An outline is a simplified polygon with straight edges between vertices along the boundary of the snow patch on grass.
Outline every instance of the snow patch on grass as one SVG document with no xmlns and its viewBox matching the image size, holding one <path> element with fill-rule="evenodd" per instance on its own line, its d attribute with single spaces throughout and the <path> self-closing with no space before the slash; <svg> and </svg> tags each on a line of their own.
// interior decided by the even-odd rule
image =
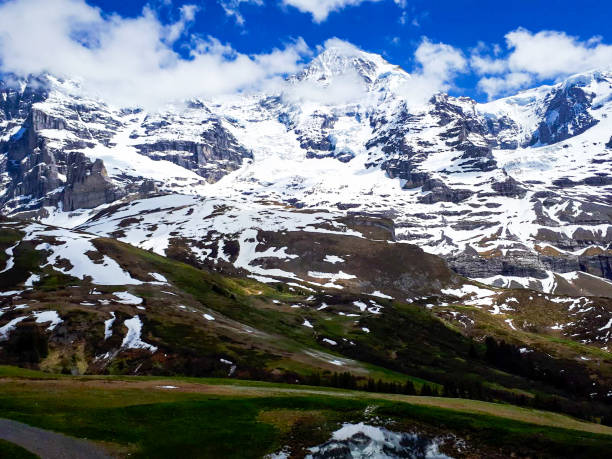
<svg viewBox="0 0 612 459">
<path fill-rule="evenodd" d="M 373 292 L 368 295 L 373 296 L 385 299 L 393 299 L 393 297 L 385 294 L 377 290 L 378 291 Z"/>
<path fill-rule="evenodd" d="M 43 311 L 39 312 L 32 312 L 36 320 L 36 323 L 49 323 L 51 324 L 47 327 L 47 331 L 51 331 L 55 329 L 56 326 L 63 322 L 59 315 L 56 311 Z"/>
<path fill-rule="evenodd" d="M 2 327 L 0 327 L 0 340 L 4 340 L 8 338 L 8 334 L 12 331 L 17 327 L 15 326 L 24 320 L 27 319 L 27 316 L 23 316 L 21 317 L 15 318 L 10 321 Z"/>
<path fill-rule="evenodd" d="M 167 284 L 168 282 L 168 280 L 162 274 L 152 272 L 148 274 L 155 279 L 158 283 L 163 284 Z"/>
<path fill-rule="evenodd" d="M 153 353 L 157 351 L 157 347 L 147 343 L 141 340 L 142 324 L 141 318 L 137 315 L 129 319 L 127 319 L 124 324 L 128 330 L 123 340 L 121 347 L 125 349 L 141 349 L 148 350 Z"/>
<path fill-rule="evenodd" d="M 47 238 L 52 238 L 56 241 L 52 243 L 44 242 L 37 245 L 35 250 L 42 251 L 47 251 L 51 253 L 44 266 L 51 266 L 56 270 L 83 280 L 87 277 L 91 277 L 92 283 L 102 285 L 138 285 L 144 283 L 133 278 L 114 260 L 106 255 L 102 256 L 101 262 L 92 260 L 87 253 L 99 253 L 91 241 L 95 239 L 95 236 L 59 228 L 53 229 L 37 224 L 31 224 L 25 228 L 26 234 L 23 241 L 35 241 Z M 62 260 L 68 260 L 71 268 L 57 266 Z"/>
<path fill-rule="evenodd" d="M 104 328 L 105 326 L 104 333 L 104 339 L 106 340 L 112 336 L 112 326 L 116 318 L 115 313 L 116 312 L 110 312 L 111 316 L 111 318 L 106 320 L 104 323 Z"/>
<path fill-rule="evenodd" d="M 13 252 L 15 248 L 19 245 L 20 241 L 17 242 L 17 243 L 10 247 L 5 250 L 6 255 L 9 257 L 6 262 L 6 266 L 5 267 L 0 273 L 3 273 L 8 271 L 14 267 L 14 256 Z"/>
<path fill-rule="evenodd" d="M 122 304 L 129 305 L 139 305 L 143 303 L 143 299 L 125 291 L 121 292 L 116 292 L 112 295 L 120 299 L 116 300 L 116 301 Z"/>
<path fill-rule="evenodd" d="M 324 259 L 324 261 L 332 264 L 341 263 L 343 263 L 345 260 L 343 258 L 333 255 L 326 255 Z"/>
</svg>

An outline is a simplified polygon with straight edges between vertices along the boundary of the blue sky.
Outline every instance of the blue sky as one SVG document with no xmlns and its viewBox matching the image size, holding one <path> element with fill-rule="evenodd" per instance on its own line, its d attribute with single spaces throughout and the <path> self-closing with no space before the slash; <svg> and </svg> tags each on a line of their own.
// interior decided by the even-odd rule
<svg viewBox="0 0 612 459">
<path fill-rule="evenodd" d="M 174 1 L 164 7 L 164 2 L 149 2 L 142 0 L 92 0 L 87 3 L 98 6 L 107 12 L 115 12 L 127 16 L 138 16 L 145 5 L 156 5 L 163 20 L 170 21 L 176 16 L 178 8 L 184 4 L 196 4 L 200 7 L 191 31 L 205 35 L 211 35 L 229 44 L 242 53 L 260 53 L 280 46 L 292 38 L 301 37 L 312 47 L 323 44 L 329 38 L 336 37 L 346 40 L 365 50 L 382 54 L 391 62 L 411 70 L 414 52 L 424 36 L 435 42 L 447 43 L 467 53 L 481 42 L 490 45 L 497 44 L 505 46 L 505 34 L 520 27 L 536 32 L 547 30 L 560 31 L 586 40 L 595 36 L 608 37 L 612 15 L 612 2 L 604 0 L 588 0 L 581 2 L 573 0 L 514 0 L 508 1 L 474 0 L 407 0 L 403 6 L 392 0 L 367 1 L 355 6 L 348 6 L 333 12 L 322 22 L 315 22 L 311 14 L 302 12 L 294 7 L 282 5 L 280 0 L 262 0 L 263 5 L 243 1 L 236 9 L 245 21 L 240 25 L 234 16 L 228 16 L 218 0 L 194 1 Z M 480 99 L 486 99 L 486 94 L 476 88 L 478 76 L 471 74 L 457 78 L 453 92 L 467 95 Z"/>
<path fill-rule="evenodd" d="M 608 44 L 612 2 L 601 0 L 577 2 L 573 0 L 514 0 L 503 2 L 483 0 L 184 0 L 0 0 L 0 70 L 21 73 L 43 70 L 60 74 L 81 73 L 92 80 L 105 73 L 101 54 L 108 58 L 107 67 L 130 61 L 141 60 L 150 53 L 153 59 L 181 61 L 193 59 L 195 42 L 199 42 L 197 54 L 231 54 L 226 50 L 220 51 L 222 43 L 238 56 L 263 56 L 279 49 L 285 50 L 283 65 L 278 64 L 277 74 L 293 70 L 287 54 L 303 62 L 330 38 L 337 37 L 364 50 L 381 54 L 391 62 L 411 72 L 426 64 L 414 57 L 424 40 L 461 54 L 465 62 L 444 76 L 440 89 L 482 100 L 498 97 L 535 85 L 552 82 L 570 74 L 612 64 L 612 48 Z M 80 43 L 90 48 L 100 47 L 92 61 L 101 63 L 99 69 L 79 67 L 67 57 L 81 55 L 81 50 L 71 47 L 69 41 L 81 36 L 88 36 Z M 46 39 L 32 41 L 32 49 L 19 49 L 27 39 L 26 30 L 35 34 L 42 28 L 49 28 L 48 36 L 57 36 L 55 49 L 44 50 Z M 106 53 L 104 39 L 113 34 L 122 38 L 125 45 L 125 56 L 109 45 Z M 169 29 L 151 35 L 149 44 L 137 38 L 144 23 L 147 28 Z M 64 63 L 34 64 L 45 59 L 45 53 L 61 53 Z M 237 71 L 262 72 L 262 79 L 271 76 L 259 61 L 259 67 L 234 67 Z M 156 38 L 164 43 L 163 53 L 174 52 L 176 57 L 161 57 L 154 51 Z M 52 17 L 51 25 L 37 23 L 31 12 L 41 10 L 38 21 L 43 22 Z M 223 68 L 223 58 L 218 58 L 213 65 L 209 63 L 209 68 Z M 178 31 L 172 39 L 167 38 L 173 23 Z M 113 85 L 110 79 L 99 84 L 100 88 Z M 254 82 L 236 81 L 237 88 Z M 134 72 L 132 89 L 139 86 Z M 130 79 L 129 64 L 123 77 Z M 147 63 L 133 70 L 141 71 Z M 93 24 L 84 28 L 81 23 Z"/>
</svg>

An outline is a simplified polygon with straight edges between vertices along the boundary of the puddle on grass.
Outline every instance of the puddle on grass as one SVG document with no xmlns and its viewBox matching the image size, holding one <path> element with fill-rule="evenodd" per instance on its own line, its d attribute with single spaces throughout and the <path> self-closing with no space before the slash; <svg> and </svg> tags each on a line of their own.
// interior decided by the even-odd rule
<svg viewBox="0 0 612 459">
<path fill-rule="evenodd" d="M 379 427 L 360 423 L 358 424 L 344 424 L 342 428 L 334 432 L 331 439 L 322 445 L 310 448 L 306 457 L 312 459 L 394 459 L 398 458 L 421 459 L 453 459 L 439 451 L 441 444 L 439 440 L 415 433 L 395 432 Z"/>
</svg>

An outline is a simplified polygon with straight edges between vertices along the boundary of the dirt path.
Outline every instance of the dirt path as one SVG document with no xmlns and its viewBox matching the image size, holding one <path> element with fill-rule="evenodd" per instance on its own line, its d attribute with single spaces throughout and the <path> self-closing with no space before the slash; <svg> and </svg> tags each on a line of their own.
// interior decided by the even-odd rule
<svg viewBox="0 0 612 459">
<path fill-rule="evenodd" d="M 0 419 L 0 438 L 18 445 L 39 456 L 43 459 L 111 459 L 112 456 L 108 454 L 98 446 L 88 441 L 74 438 L 61 434 L 33 427 L 16 421 L 5 419 Z"/>
</svg>

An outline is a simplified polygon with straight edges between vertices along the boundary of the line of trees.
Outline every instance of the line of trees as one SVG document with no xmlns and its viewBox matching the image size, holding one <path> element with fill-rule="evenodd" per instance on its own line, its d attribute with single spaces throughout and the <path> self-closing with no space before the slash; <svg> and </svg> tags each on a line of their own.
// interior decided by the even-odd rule
<svg viewBox="0 0 612 459">
<path fill-rule="evenodd" d="M 485 342 L 486 349 L 484 359 L 491 365 L 510 373 L 520 375 L 529 379 L 543 382 L 561 390 L 575 397 L 597 400 L 604 403 L 610 403 L 610 398 L 606 396 L 610 388 L 601 387 L 598 382 L 593 380 L 588 372 L 576 363 L 567 360 L 563 361 L 553 358 L 544 353 L 536 351 L 522 352 L 519 347 L 502 341 L 497 341 L 491 337 L 486 337 Z"/>
<path fill-rule="evenodd" d="M 381 393 L 456 398 L 461 398 L 488 401 L 503 401 L 514 405 L 565 413 L 580 418 L 612 426 L 612 410 L 601 404 L 594 404 L 590 401 L 573 400 L 555 395 L 537 393 L 534 397 L 526 394 L 508 392 L 485 387 L 479 381 L 455 379 L 447 379 L 441 384 L 432 384 L 424 383 L 417 387 L 412 381 L 408 380 L 403 383 L 397 382 L 385 381 L 378 379 L 358 377 L 349 372 L 333 373 L 313 373 L 302 381 L 305 385 L 322 386 Z"/>
<path fill-rule="evenodd" d="M 322 375 L 319 373 L 314 373 L 307 377 L 304 383 L 308 385 L 319 386 L 323 386 L 356 390 L 361 390 L 369 392 L 411 395 L 434 396 L 442 396 L 438 386 L 427 384 L 422 384 L 418 390 L 412 381 L 408 380 L 403 383 L 392 381 L 384 381 L 381 379 L 376 380 L 370 377 L 366 380 L 362 377 L 358 377 L 349 372 L 334 373 Z"/>
<path fill-rule="evenodd" d="M 327 374 L 314 373 L 307 377 L 303 384 L 315 386 L 323 386 L 371 392 L 410 395 L 419 395 L 426 396 L 475 399 L 488 400 L 492 398 L 487 393 L 480 382 L 468 382 L 451 380 L 443 382 L 445 384 L 431 384 L 425 383 L 421 384 L 417 387 L 411 380 L 407 380 L 403 383 L 370 378 L 366 379 L 362 377 L 358 377 L 349 372 L 336 372 Z"/>
</svg>

